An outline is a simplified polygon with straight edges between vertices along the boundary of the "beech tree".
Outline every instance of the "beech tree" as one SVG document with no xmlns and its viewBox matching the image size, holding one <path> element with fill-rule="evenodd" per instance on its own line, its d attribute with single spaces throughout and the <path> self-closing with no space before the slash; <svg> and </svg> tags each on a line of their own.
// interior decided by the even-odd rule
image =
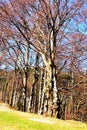
<svg viewBox="0 0 87 130">
<path fill-rule="evenodd" d="M 41 103 L 41 100 L 43 104 L 38 103 L 43 108 L 39 108 L 42 109 L 42 113 L 44 113 L 51 116 L 56 115 L 59 119 L 60 117 L 58 110 L 60 105 L 59 93 L 58 92 L 59 86 L 57 86 L 57 78 L 58 74 L 70 65 L 70 64 L 77 68 L 78 62 L 83 53 L 86 54 L 86 50 L 81 52 L 77 50 L 78 46 L 79 46 L 80 50 L 82 48 L 82 44 L 79 45 L 79 42 L 75 40 L 77 39 L 78 41 L 78 37 L 72 39 L 72 34 L 77 34 L 74 32 L 78 31 L 76 27 L 77 25 L 81 24 L 81 20 L 80 16 L 82 16 L 85 9 L 84 5 L 85 3 L 84 1 L 76 0 L 77 1 L 61 0 L 29 0 L 31 1 L 25 0 L 19 0 L 21 1 L 13 0 L 8 0 L 10 1 L 2 2 L 0 3 L 1 19 L 7 22 L 7 25 L 6 23 L 7 28 L 11 27 L 10 30 L 12 32 L 13 42 L 14 40 L 14 36 L 16 40 L 18 43 L 20 38 L 22 42 L 26 47 L 26 54 L 24 70 L 24 111 L 26 111 L 26 100 L 27 94 L 26 96 L 27 90 L 27 79 L 28 55 L 28 51 L 27 51 L 29 47 L 31 48 L 38 53 L 39 53 L 43 61 L 43 73 L 45 81 L 42 84 L 41 90 L 41 94 L 43 91 L 42 98 L 40 99 L 38 98 Z M 75 45 L 75 49 L 73 53 L 72 49 L 72 46 Z M 75 25 L 71 26 L 73 22 L 74 24 Z M 85 57 L 87 55 L 84 55 L 84 59 Z M 75 53 L 76 55 L 72 54 Z M 15 34 L 14 32 L 15 29 Z M 73 79 L 72 82 L 73 83 Z M 73 88 L 73 84 L 72 85 Z"/>
</svg>

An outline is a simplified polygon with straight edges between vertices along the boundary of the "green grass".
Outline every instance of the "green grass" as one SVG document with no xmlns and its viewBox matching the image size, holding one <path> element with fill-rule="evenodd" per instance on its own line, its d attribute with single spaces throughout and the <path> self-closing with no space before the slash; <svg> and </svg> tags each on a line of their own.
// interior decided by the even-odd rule
<svg viewBox="0 0 87 130">
<path fill-rule="evenodd" d="M 33 121 L 29 119 L 33 118 L 36 118 L 45 119 L 43 120 L 48 119 L 48 117 L 44 117 L 37 115 L 31 114 L 20 112 L 15 111 L 9 112 L 1 112 L 0 110 L 0 130 L 87 130 L 87 124 L 79 122 L 73 121 L 64 121 L 55 119 L 51 118 L 53 119 L 49 118 L 50 122 L 51 121 L 55 122 L 54 124 L 44 123 Z"/>
</svg>

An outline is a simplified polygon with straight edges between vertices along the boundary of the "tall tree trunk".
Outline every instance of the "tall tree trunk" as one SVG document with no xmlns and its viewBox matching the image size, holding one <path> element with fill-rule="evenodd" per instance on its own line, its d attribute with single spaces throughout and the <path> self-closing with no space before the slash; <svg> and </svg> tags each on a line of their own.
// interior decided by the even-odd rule
<svg viewBox="0 0 87 130">
<path fill-rule="evenodd" d="M 27 71 L 26 69 L 24 73 L 23 86 L 24 84 L 23 91 L 24 103 L 23 107 L 24 106 L 23 110 L 25 113 L 26 109 L 26 106 L 27 102 L 26 97 L 27 99 Z"/>
<path fill-rule="evenodd" d="M 39 97 L 39 114 L 43 114 L 44 112 L 44 106 L 45 96 L 44 89 L 46 85 L 46 72 L 44 68 L 44 64 L 43 67 L 41 70 L 41 79 L 40 84 Z"/>
<path fill-rule="evenodd" d="M 45 82 L 44 93 L 45 98 L 44 96 L 45 100 L 44 98 L 45 101 L 44 102 L 44 112 L 47 113 L 49 113 L 47 114 L 53 116 L 54 113 L 52 112 L 53 110 L 52 111 L 51 106 L 54 104 L 57 108 L 57 94 L 56 79 L 56 71 L 54 66 L 52 66 L 50 62 L 48 62 L 45 68 L 46 70 L 45 69 L 46 73 L 45 78 L 47 79 L 43 79 L 47 81 L 45 81 L 46 83 Z M 55 113 L 57 112 L 55 111 L 54 111 Z M 56 108 L 55 109 L 56 111 Z"/>
<path fill-rule="evenodd" d="M 16 78 L 15 85 L 14 95 L 13 102 L 13 107 L 17 108 L 17 103 L 18 101 L 17 96 L 17 92 L 19 81 L 18 75 Z"/>
<path fill-rule="evenodd" d="M 74 90 L 72 90 L 71 97 L 71 119 L 75 118 L 74 117 Z M 71 84 L 73 88 L 74 85 L 74 75 L 73 71 L 71 71 L 71 75 L 72 79 Z"/>
<path fill-rule="evenodd" d="M 3 85 L 2 96 L 2 101 L 5 102 L 6 100 L 6 93 L 8 85 L 8 81 L 7 80 L 4 86 Z"/>
<path fill-rule="evenodd" d="M 42 54 L 42 56 L 44 63 L 46 67 L 45 66 L 46 72 L 46 79 L 45 94 L 45 112 L 49 114 L 47 115 L 52 115 L 53 117 L 53 113 L 54 115 L 52 108 L 54 104 L 57 108 L 57 92 L 56 79 L 57 81 L 56 76 L 56 67 L 54 63 L 55 57 L 55 47 L 56 45 L 55 44 L 53 31 L 51 31 L 50 34 L 50 39 L 49 43 L 50 47 L 50 55 L 49 59 L 47 59 L 45 54 Z M 56 109 L 57 111 L 56 107 L 54 112 L 56 113 Z"/>
<path fill-rule="evenodd" d="M 25 61 L 24 75 L 23 82 L 23 93 L 24 99 L 24 103 L 23 107 L 24 106 L 23 110 L 24 112 L 28 109 L 26 109 L 27 103 L 27 86 L 28 72 L 28 65 L 29 51 L 29 44 L 27 42 L 26 48 Z"/>
<path fill-rule="evenodd" d="M 12 87 L 10 100 L 10 106 L 13 106 L 13 101 L 14 95 L 14 91 L 15 87 L 14 89 L 15 85 L 14 87 L 15 82 L 15 78 L 14 76 L 13 78 Z M 15 74 L 13 75 L 15 76 Z"/>
<path fill-rule="evenodd" d="M 39 66 L 38 68 L 39 62 L 39 55 L 37 52 L 36 59 L 35 67 L 34 78 L 34 82 L 32 86 L 30 96 L 29 107 L 29 111 L 34 113 L 38 113 L 39 105 L 39 83 L 38 85 L 39 77 Z"/>
<path fill-rule="evenodd" d="M 33 113 L 34 105 L 34 84 L 31 88 L 30 97 L 29 102 L 28 109 L 30 113 Z"/>
</svg>

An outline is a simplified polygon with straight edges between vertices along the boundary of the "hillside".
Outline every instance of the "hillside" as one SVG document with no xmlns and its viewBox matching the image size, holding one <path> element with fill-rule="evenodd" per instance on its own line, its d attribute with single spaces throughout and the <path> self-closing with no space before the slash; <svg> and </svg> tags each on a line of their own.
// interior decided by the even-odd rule
<svg viewBox="0 0 87 130">
<path fill-rule="evenodd" d="M 6 104 L 0 103 L 0 130 L 87 130 L 87 124 L 79 122 L 73 121 L 74 120 L 69 120 L 65 121 L 52 118 L 45 117 L 40 115 L 38 115 L 27 113 L 21 112 L 14 110 L 10 109 L 8 105 Z"/>
</svg>

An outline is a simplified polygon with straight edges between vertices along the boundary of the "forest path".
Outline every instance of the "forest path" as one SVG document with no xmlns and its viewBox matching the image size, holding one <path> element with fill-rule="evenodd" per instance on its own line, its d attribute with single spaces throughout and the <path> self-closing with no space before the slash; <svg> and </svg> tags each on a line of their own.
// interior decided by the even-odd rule
<svg viewBox="0 0 87 130">
<path fill-rule="evenodd" d="M 30 120 L 38 122 L 46 123 L 50 124 L 54 124 L 56 122 L 52 121 L 49 117 L 40 116 L 42 115 L 28 113 L 26 112 L 27 113 L 23 112 L 17 111 L 13 109 L 10 108 L 8 104 L 2 103 L 0 103 L 0 111 L 3 112 L 14 112 L 16 114 L 23 115 L 21 116 L 26 116 L 26 118 L 28 118 Z"/>
</svg>

